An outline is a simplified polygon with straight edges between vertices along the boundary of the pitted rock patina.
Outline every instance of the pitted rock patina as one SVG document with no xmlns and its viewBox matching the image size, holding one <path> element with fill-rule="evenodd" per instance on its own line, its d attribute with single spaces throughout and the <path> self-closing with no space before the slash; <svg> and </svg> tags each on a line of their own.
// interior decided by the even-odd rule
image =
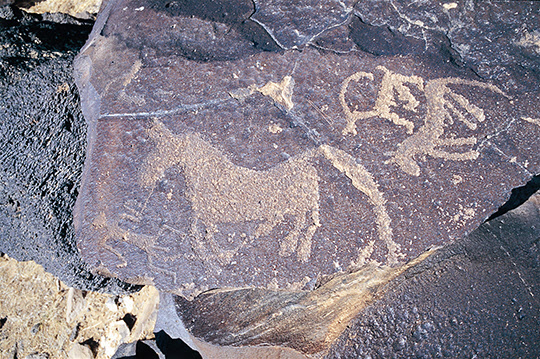
<svg viewBox="0 0 540 359">
<path fill-rule="evenodd" d="M 321 277 L 359 269 L 365 264 L 399 266 L 423 253 L 427 248 L 449 242 L 470 232 L 507 199 L 510 189 L 524 183 L 539 170 L 538 154 L 538 88 L 528 88 L 496 78 L 482 79 L 429 48 L 419 51 L 414 38 L 396 37 L 398 53 L 377 57 L 362 51 L 356 35 L 367 25 L 358 21 L 351 4 L 336 12 L 335 6 L 312 8 L 309 1 L 301 2 L 312 10 L 311 17 L 325 19 L 323 29 L 277 21 L 270 2 L 238 3 L 204 1 L 196 8 L 190 2 L 108 1 L 101 15 L 101 23 L 77 60 L 78 80 L 89 130 L 89 147 L 83 186 L 77 205 L 76 226 L 81 253 L 96 270 L 135 283 L 153 283 L 159 288 L 189 297 L 211 288 L 255 287 L 296 290 L 311 290 Z M 290 8 L 282 7 L 284 19 L 291 15 Z"/>
</svg>

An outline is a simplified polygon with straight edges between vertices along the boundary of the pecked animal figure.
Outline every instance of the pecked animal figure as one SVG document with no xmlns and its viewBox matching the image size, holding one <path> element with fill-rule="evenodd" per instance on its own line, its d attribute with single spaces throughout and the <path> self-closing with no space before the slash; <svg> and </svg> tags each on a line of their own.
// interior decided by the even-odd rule
<svg viewBox="0 0 540 359">
<path fill-rule="evenodd" d="M 325 145 L 307 151 L 267 170 L 255 170 L 236 165 L 218 150 L 196 133 L 174 134 L 159 121 L 155 121 L 154 126 L 148 130 L 148 134 L 155 144 L 154 148 L 145 160 L 141 171 L 140 182 L 143 187 L 154 188 L 168 168 L 177 165 L 182 166 L 187 186 L 186 195 L 191 204 L 194 216 L 191 226 L 192 247 L 198 255 L 217 260 L 222 265 L 228 264 L 240 247 L 232 250 L 225 250 L 219 247 L 214 238 L 218 224 L 243 223 L 251 221 L 260 222 L 254 234 L 255 239 L 269 234 L 277 226 L 285 221 L 287 217 L 293 219 L 293 227 L 279 245 L 279 255 L 287 257 L 296 252 L 299 261 L 307 262 L 310 257 L 313 234 L 321 224 L 319 218 L 319 176 L 311 161 L 316 156 L 323 155 L 339 170 L 352 180 L 353 186 L 368 195 L 375 208 L 380 237 L 388 244 L 389 260 L 396 257 L 400 247 L 391 240 L 390 220 L 385 211 L 383 198 L 371 176 L 353 157 L 338 149 Z M 205 229 L 204 234 L 199 229 L 201 222 Z"/>
</svg>

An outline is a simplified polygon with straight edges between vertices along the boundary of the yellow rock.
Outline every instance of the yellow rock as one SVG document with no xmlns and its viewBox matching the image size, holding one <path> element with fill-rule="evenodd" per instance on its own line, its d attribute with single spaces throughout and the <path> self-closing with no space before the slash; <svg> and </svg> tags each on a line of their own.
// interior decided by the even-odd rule
<svg viewBox="0 0 540 359">
<path fill-rule="evenodd" d="M 152 338 L 157 312 L 159 293 L 153 286 L 146 286 L 138 292 L 130 295 L 118 296 L 84 291 L 69 287 L 47 272 L 39 265 L 32 261 L 26 262 L 19 262 L 4 255 L 0 259 L 0 318 L 4 324 L 0 327 L 0 359 L 11 359 L 15 350 L 18 357 L 24 357 L 33 353 L 48 354 L 50 358 L 70 359 L 79 358 L 94 358 L 91 348 L 81 343 L 94 340 L 98 344 L 95 359 L 110 359 L 121 344 Z M 123 319 L 129 313 L 135 321 L 131 330 Z"/>
<path fill-rule="evenodd" d="M 24 10 L 33 13 L 54 13 L 56 12 L 68 14 L 75 17 L 86 18 L 93 16 L 98 13 L 102 2 L 102 0 L 46 0 L 35 4 L 29 8 Z"/>
</svg>

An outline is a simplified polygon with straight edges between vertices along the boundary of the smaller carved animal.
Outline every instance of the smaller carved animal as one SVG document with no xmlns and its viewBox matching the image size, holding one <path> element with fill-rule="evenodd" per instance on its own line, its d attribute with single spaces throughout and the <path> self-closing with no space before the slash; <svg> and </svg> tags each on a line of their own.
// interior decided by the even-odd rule
<svg viewBox="0 0 540 359">
<path fill-rule="evenodd" d="M 400 126 L 404 126 L 409 137 L 402 142 L 387 163 L 396 163 L 402 170 L 410 175 L 419 176 L 420 170 L 415 157 L 419 155 L 428 155 L 435 158 L 457 161 L 474 160 L 480 155 L 476 150 L 450 152 L 443 149 L 447 147 L 460 147 L 476 144 L 477 138 L 472 136 L 467 138 L 443 137 L 447 124 L 452 124 L 455 119 L 465 124 L 469 129 L 474 130 L 478 127 L 476 122 L 483 122 L 485 118 L 483 109 L 469 102 L 467 98 L 455 92 L 449 85 L 463 85 L 486 89 L 504 96 L 508 97 L 504 92 L 494 85 L 477 81 L 450 77 L 430 80 L 425 82 L 419 76 L 407 76 L 394 73 L 383 66 L 378 66 L 376 70 L 382 71 L 383 75 L 373 110 L 363 111 L 351 110 L 345 98 L 351 81 L 357 82 L 361 79 L 375 80 L 373 73 L 358 72 L 350 76 L 343 82 L 339 98 L 346 116 L 347 125 L 343 131 L 344 135 L 349 133 L 356 135 L 357 121 L 374 117 L 384 118 Z M 390 109 L 398 106 L 397 99 L 406 110 L 416 112 L 419 103 L 411 91 L 412 84 L 419 91 L 425 94 L 427 109 L 424 119 L 424 125 L 415 131 L 413 122 L 400 117 Z M 470 114 L 471 121 L 467 118 L 466 114 Z"/>
<path fill-rule="evenodd" d="M 449 85 L 463 85 L 486 89 L 506 97 L 508 96 L 497 87 L 491 84 L 457 78 L 440 78 L 425 82 L 425 88 L 427 111 L 423 125 L 411 136 L 403 141 L 395 152 L 393 158 L 388 162 L 394 162 L 405 172 L 414 176 L 419 176 L 420 168 L 414 158 L 418 155 L 428 155 L 435 158 L 441 158 L 447 160 L 458 161 L 475 160 L 481 154 L 475 150 L 450 152 L 442 148 L 459 147 L 477 144 L 477 138 L 473 136 L 469 137 L 443 137 L 447 124 L 452 124 L 455 119 L 463 123 L 471 130 L 477 130 L 477 122 L 482 122 L 486 119 L 483 109 L 469 102 L 467 98 L 455 92 Z M 467 113 L 474 122 L 466 118 Z"/>
</svg>

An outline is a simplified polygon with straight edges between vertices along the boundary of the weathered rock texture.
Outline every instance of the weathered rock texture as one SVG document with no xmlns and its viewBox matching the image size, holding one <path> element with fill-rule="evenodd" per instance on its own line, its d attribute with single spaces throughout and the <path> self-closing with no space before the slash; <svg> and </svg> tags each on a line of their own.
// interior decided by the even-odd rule
<svg viewBox="0 0 540 359">
<path fill-rule="evenodd" d="M 372 287 L 356 285 L 352 279 L 365 276 L 369 271 L 337 276 L 331 281 L 308 293 L 251 289 L 224 291 L 212 291 L 199 295 L 192 303 L 178 296 L 175 304 L 179 315 L 192 337 L 177 331 L 178 323 L 165 328 L 198 349 L 205 359 L 216 358 L 257 358 L 265 355 L 269 358 L 292 358 L 301 357 L 348 358 L 475 357 L 538 357 L 540 353 L 537 339 L 540 334 L 540 303 L 537 298 L 540 294 L 540 256 L 538 240 L 540 236 L 540 193 L 520 207 L 482 225 L 465 238 L 437 251 L 425 260 L 405 271 L 390 283 Z M 331 338 L 340 324 L 348 327 L 343 331 L 337 331 L 338 339 L 325 342 L 320 338 Z M 369 275 L 371 282 L 382 278 L 380 270 Z M 363 302 L 370 305 L 359 308 L 355 303 Z M 356 317 L 351 320 L 344 318 L 351 314 Z M 340 316 L 343 322 L 332 320 Z M 161 310 L 168 310 L 165 302 Z M 291 347 L 296 351 L 283 351 Z"/>
<path fill-rule="evenodd" d="M 67 14 L 74 17 L 80 18 L 93 19 L 100 9 L 101 4 L 101 0 L 44 0 L 27 7 L 26 11 L 39 14 L 48 13 L 60 13 Z"/>
<path fill-rule="evenodd" d="M 0 359 L 23 358 L 88 359 L 110 359 L 121 344 L 153 337 L 153 330 L 156 318 L 159 295 L 155 287 L 145 287 L 137 293 L 131 295 L 115 296 L 84 291 L 69 287 L 34 262 L 19 262 L 4 255 L 0 259 Z"/>
<path fill-rule="evenodd" d="M 260 289 L 261 288 L 222 291 L 218 290 L 205 292 L 191 301 L 176 296 L 177 310 L 192 335 L 203 342 L 233 347 L 265 345 L 282 346 L 295 349 L 300 353 L 315 354 L 326 351 L 348 326 L 352 319 L 384 294 L 388 284 L 421 262 L 434 252 L 429 251 L 417 259 L 398 269 L 385 266 L 379 267 L 369 265 L 356 272 L 339 275 L 312 291 L 292 291 Z"/>
<path fill-rule="evenodd" d="M 385 2 L 375 3 L 326 1 L 320 6 L 311 1 L 192 1 L 110 0 L 105 5 L 92 34 L 76 63 L 77 77 L 88 127 L 88 146 L 83 185 L 77 201 L 75 226 L 82 255 L 94 270 L 135 283 L 154 283 L 158 288 L 191 297 L 207 289 L 229 287 L 310 290 L 337 273 L 357 270 L 365 265 L 399 267 L 433 246 L 451 242 L 477 227 L 506 200 L 511 189 L 528 181 L 539 170 L 540 126 L 538 56 L 534 41 L 540 3 L 532 2 L 434 4 L 417 15 L 437 20 L 437 27 L 406 14 L 400 5 Z M 385 14 L 385 24 L 370 20 Z"/>
<path fill-rule="evenodd" d="M 69 285 L 88 290 L 124 291 L 130 287 L 116 280 L 101 277 L 89 272 L 81 260 L 74 241 L 72 211 L 78 193 L 86 145 L 85 137 L 86 127 L 80 109 L 78 92 L 72 77 L 72 60 L 89 34 L 91 23 L 78 21 L 64 15 L 42 17 L 26 14 L 16 8 L 7 6 L 0 9 L 0 250 L 19 260 L 34 260 Z"/>
<path fill-rule="evenodd" d="M 504 358 L 540 356 L 540 347 L 537 339 L 540 334 L 540 250 L 539 246 L 540 230 L 540 196 L 538 194 L 522 206 L 483 225 L 462 241 L 446 248 L 419 267 L 418 271 L 388 292 L 386 296 L 355 319 L 339 340 L 335 342 L 327 358 L 350 358 L 370 356 L 374 358 L 403 357 L 484 357 Z"/>
</svg>

